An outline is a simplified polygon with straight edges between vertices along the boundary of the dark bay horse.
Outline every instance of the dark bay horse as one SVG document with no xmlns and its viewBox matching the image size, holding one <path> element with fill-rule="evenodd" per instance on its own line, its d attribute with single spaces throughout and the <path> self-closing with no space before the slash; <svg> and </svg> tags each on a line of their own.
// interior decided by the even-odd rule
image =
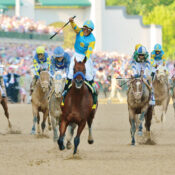
<svg viewBox="0 0 175 175">
<path fill-rule="evenodd" d="M 64 136 L 68 125 L 74 123 L 76 123 L 78 126 L 77 134 L 75 138 L 74 139 L 74 152 L 72 153 L 76 154 L 78 145 L 79 145 L 80 141 L 80 136 L 87 122 L 89 128 L 89 132 L 88 143 L 91 144 L 93 143 L 92 130 L 91 126 L 96 110 L 92 109 L 93 103 L 93 101 L 91 93 L 88 88 L 85 84 L 85 62 L 87 61 L 83 60 L 82 62 L 77 62 L 75 58 L 74 74 L 74 77 L 72 82 L 72 86 L 67 95 L 65 99 L 65 103 L 62 109 L 61 123 L 60 130 L 60 135 L 58 141 L 58 143 L 60 150 L 64 150 L 65 148 L 63 141 L 64 143 Z"/>
<path fill-rule="evenodd" d="M 148 138 L 150 141 L 150 129 L 152 117 L 153 106 L 149 105 L 149 103 L 151 95 L 151 88 L 147 82 L 141 77 L 142 78 L 138 78 L 134 79 L 131 81 L 129 89 L 127 93 L 127 99 L 129 115 L 129 120 L 131 127 L 131 134 L 132 140 L 131 144 L 134 145 L 135 145 L 135 133 L 138 125 L 138 131 L 142 134 L 142 123 L 145 118 L 145 125 L 147 133 Z M 140 115 L 139 119 L 138 118 L 138 114 L 140 114 Z M 138 123 L 138 119 L 139 121 L 139 125 Z"/>
</svg>

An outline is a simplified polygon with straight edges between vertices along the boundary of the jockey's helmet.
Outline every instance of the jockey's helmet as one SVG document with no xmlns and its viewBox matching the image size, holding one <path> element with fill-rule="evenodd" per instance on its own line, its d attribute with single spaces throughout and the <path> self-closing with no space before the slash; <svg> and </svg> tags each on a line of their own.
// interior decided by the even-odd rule
<svg viewBox="0 0 175 175">
<path fill-rule="evenodd" d="M 53 54 L 54 58 L 64 57 L 62 56 L 64 56 L 64 51 L 62 47 L 59 46 L 55 48 L 54 51 L 54 56 Z"/>
<path fill-rule="evenodd" d="M 140 44 L 136 44 L 135 47 L 135 51 L 137 51 L 139 47 L 143 46 Z"/>
<path fill-rule="evenodd" d="M 161 51 L 162 50 L 162 46 L 160 44 L 156 44 L 154 47 L 154 50 L 157 51 Z"/>
<path fill-rule="evenodd" d="M 145 47 L 144 46 L 140 46 L 137 51 L 138 53 L 138 55 L 143 55 L 147 54 L 147 51 Z"/>
<path fill-rule="evenodd" d="M 94 22 L 93 24 L 92 20 L 89 20 L 85 21 L 85 22 L 83 26 L 83 27 L 87 27 L 91 29 L 92 30 L 94 30 Z"/>
<path fill-rule="evenodd" d="M 36 48 L 36 53 L 39 54 L 44 54 L 45 52 L 45 48 L 41 46 L 40 46 Z"/>
<path fill-rule="evenodd" d="M 145 47 L 144 46 L 140 46 L 137 51 L 138 53 L 138 60 L 141 61 L 145 60 L 148 53 Z"/>
</svg>

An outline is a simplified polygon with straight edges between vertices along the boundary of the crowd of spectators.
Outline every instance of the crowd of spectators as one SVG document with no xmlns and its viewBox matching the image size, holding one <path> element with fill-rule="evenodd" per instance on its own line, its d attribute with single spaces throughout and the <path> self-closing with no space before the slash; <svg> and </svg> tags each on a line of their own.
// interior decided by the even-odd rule
<svg viewBox="0 0 175 175">
<path fill-rule="evenodd" d="M 21 32 L 19 33 L 35 32 L 39 34 L 52 34 L 56 32 L 56 28 L 52 27 L 54 26 L 49 26 L 45 25 L 45 23 L 41 21 L 37 21 L 37 22 L 27 17 L 15 17 L 17 16 L 10 17 L 6 15 L 0 15 L 0 29 L 1 31 L 10 32 Z"/>
<path fill-rule="evenodd" d="M 19 82 L 14 85 L 18 87 L 13 90 L 18 89 L 20 93 L 21 101 L 25 101 L 30 102 L 29 95 L 30 88 L 30 84 L 32 80 L 32 73 L 33 57 L 35 53 L 35 49 L 39 46 L 35 44 L 30 44 L 8 43 L 0 44 L 0 63 L 4 65 L 4 78 L 5 82 L 10 81 L 9 75 L 8 74 L 13 72 L 17 78 L 14 80 Z M 116 52 L 110 52 L 112 53 L 104 52 L 94 52 L 92 56 L 93 61 L 96 74 L 95 80 L 99 88 L 104 93 L 103 97 L 107 97 L 112 98 L 116 95 L 116 88 L 118 91 L 122 91 L 124 87 L 122 89 L 116 85 L 116 78 L 124 77 L 129 78 L 131 75 L 131 69 L 128 68 L 130 64 L 131 56 L 121 55 Z M 53 51 L 56 46 L 45 46 L 46 50 L 50 56 L 53 54 Z M 65 50 L 72 56 L 73 55 L 73 51 L 69 49 Z M 169 67 L 174 68 L 173 63 L 169 62 Z M 13 94 L 15 93 L 8 92 L 8 94 Z M 9 86 L 9 82 L 5 84 Z M 28 98 L 25 100 L 25 96 Z M 109 91 L 111 92 L 109 95 Z M 14 99 L 13 97 L 10 99 Z M 11 100 L 16 101 L 17 100 Z"/>
</svg>

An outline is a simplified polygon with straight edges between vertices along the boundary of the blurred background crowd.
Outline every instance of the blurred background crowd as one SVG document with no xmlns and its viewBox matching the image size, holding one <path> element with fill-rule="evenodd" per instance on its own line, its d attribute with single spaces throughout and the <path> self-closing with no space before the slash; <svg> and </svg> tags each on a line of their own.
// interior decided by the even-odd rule
<svg viewBox="0 0 175 175">
<path fill-rule="evenodd" d="M 15 17 L 17 16 L 10 17 L 6 15 L 0 15 L 0 29 L 1 31 L 10 32 L 21 32 L 19 33 L 35 32 L 39 34 L 52 34 L 56 32 L 56 31 L 55 27 L 51 26 L 49 26 L 45 25 L 45 23 L 41 21 L 37 21 L 37 22 L 27 17 Z"/>
<path fill-rule="evenodd" d="M 9 43 L 4 43 L 0 45 L 0 61 L 3 66 L 4 64 L 4 80 L 6 85 L 8 98 L 12 102 L 30 103 L 30 95 L 29 97 L 30 89 L 30 84 L 32 80 L 32 73 L 33 57 L 35 53 L 35 49 L 37 48 L 38 44 L 31 44 Z M 120 101 L 122 101 L 122 94 L 126 94 L 127 85 L 120 87 L 119 85 L 124 84 L 125 80 L 120 80 L 115 79 L 123 77 L 128 78 L 131 76 L 131 69 L 129 69 L 130 62 L 131 60 L 131 56 L 121 55 L 116 52 L 107 53 L 109 52 L 94 52 L 92 56 L 93 61 L 96 74 L 95 80 L 98 87 L 100 91 L 100 97 L 104 98 L 108 98 L 110 100 L 115 97 Z M 45 46 L 47 53 L 52 57 L 53 51 L 56 46 Z M 168 62 L 169 70 L 173 70 L 174 65 L 173 62 Z M 67 48 L 66 50 L 72 57 L 73 53 L 73 50 Z M 13 75 L 15 78 L 11 85 L 9 77 Z"/>
</svg>

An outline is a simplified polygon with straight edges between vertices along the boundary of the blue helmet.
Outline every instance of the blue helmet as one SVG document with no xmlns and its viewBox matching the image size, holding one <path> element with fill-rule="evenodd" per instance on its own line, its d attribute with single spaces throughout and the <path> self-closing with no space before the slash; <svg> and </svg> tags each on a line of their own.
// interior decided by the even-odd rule
<svg viewBox="0 0 175 175">
<path fill-rule="evenodd" d="M 60 47 L 56 47 L 54 50 L 54 55 L 52 55 L 56 58 L 57 57 L 63 57 L 64 56 L 64 52 L 63 48 L 59 46 Z"/>
<path fill-rule="evenodd" d="M 157 51 L 161 51 L 162 50 L 162 46 L 160 44 L 156 44 L 154 47 L 154 50 Z"/>
<path fill-rule="evenodd" d="M 85 21 L 85 22 L 83 26 L 85 26 L 93 30 L 94 30 L 94 22 L 93 24 L 92 20 L 89 20 Z"/>
<path fill-rule="evenodd" d="M 140 46 L 137 51 L 139 56 L 139 54 L 143 54 L 146 55 L 147 53 L 147 51 L 145 47 L 144 46 Z"/>
</svg>

